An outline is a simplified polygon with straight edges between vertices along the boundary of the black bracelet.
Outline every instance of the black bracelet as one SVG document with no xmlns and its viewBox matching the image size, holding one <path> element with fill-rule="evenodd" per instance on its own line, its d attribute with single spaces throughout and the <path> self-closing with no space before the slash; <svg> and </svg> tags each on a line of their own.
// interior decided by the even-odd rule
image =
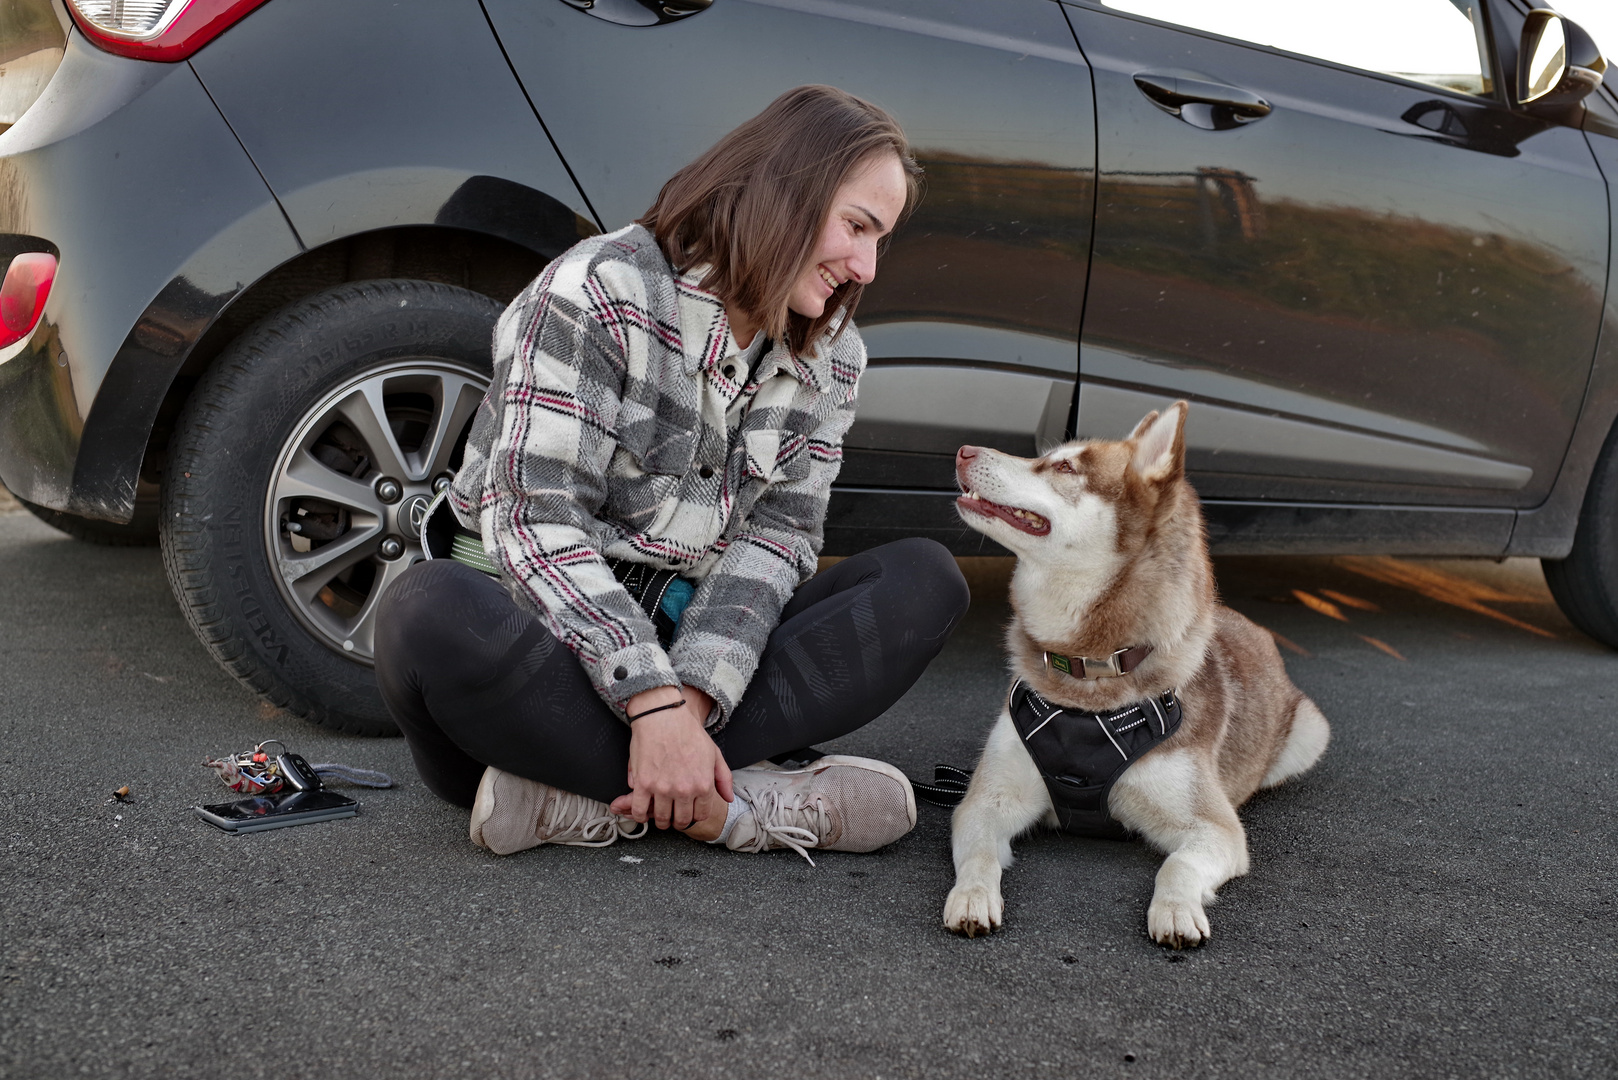
<svg viewBox="0 0 1618 1080">
<path fill-rule="evenodd" d="M 648 709 L 638 714 L 630 715 L 626 714 L 627 720 L 631 723 L 652 714 L 682 707 L 686 705 L 686 700 L 682 697 L 679 701 L 669 704 Z"/>
</svg>

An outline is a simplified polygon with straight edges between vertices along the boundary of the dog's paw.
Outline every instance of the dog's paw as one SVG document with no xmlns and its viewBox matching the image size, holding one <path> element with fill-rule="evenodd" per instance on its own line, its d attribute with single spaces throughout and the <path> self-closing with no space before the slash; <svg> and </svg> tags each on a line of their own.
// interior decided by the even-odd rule
<svg viewBox="0 0 1618 1080">
<path fill-rule="evenodd" d="M 1003 901 L 998 887 L 978 885 L 956 885 L 947 897 L 944 912 L 944 925 L 950 930 L 970 937 L 989 934 L 1002 924 Z"/>
<path fill-rule="evenodd" d="M 1193 899 L 1156 895 L 1149 906 L 1147 914 L 1149 935 L 1159 944 L 1171 946 L 1176 949 L 1198 946 L 1211 936 L 1210 925 L 1203 904 Z"/>
</svg>

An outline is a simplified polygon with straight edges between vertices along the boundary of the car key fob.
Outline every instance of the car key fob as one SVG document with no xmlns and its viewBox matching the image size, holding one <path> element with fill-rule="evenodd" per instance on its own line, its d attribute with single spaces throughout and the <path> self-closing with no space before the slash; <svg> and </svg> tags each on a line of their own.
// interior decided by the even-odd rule
<svg viewBox="0 0 1618 1080">
<path fill-rule="evenodd" d="M 301 792 L 322 790 L 322 782 L 312 766 L 302 756 L 289 752 L 280 755 L 277 759 L 278 768 L 288 787 Z"/>
</svg>

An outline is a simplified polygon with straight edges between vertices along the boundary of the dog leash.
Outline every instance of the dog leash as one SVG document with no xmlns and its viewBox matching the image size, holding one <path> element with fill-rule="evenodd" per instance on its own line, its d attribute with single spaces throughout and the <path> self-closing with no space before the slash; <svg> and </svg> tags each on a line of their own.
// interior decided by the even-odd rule
<svg viewBox="0 0 1618 1080">
<path fill-rule="evenodd" d="M 930 784 L 912 780 L 912 785 L 917 797 L 931 804 L 946 807 L 958 805 L 963 799 L 972 775 L 971 771 L 965 770 L 946 764 L 936 764 L 934 772 L 934 781 Z"/>
</svg>

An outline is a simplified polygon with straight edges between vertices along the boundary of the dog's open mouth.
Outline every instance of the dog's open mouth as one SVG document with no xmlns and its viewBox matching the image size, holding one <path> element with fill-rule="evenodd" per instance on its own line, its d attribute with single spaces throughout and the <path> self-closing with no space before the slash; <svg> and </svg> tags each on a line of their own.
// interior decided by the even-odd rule
<svg viewBox="0 0 1618 1080">
<path fill-rule="evenodd" d="M 966 491 L 957 500 L 958 506 L 976 513 L 1000 518 L 1021 531 L 1037 536 L 1049 534 L 1051 524 L 1044 518 L 1028 510 L 1001 505 L 984 499 L 974 491 Z"/>
</svg>

